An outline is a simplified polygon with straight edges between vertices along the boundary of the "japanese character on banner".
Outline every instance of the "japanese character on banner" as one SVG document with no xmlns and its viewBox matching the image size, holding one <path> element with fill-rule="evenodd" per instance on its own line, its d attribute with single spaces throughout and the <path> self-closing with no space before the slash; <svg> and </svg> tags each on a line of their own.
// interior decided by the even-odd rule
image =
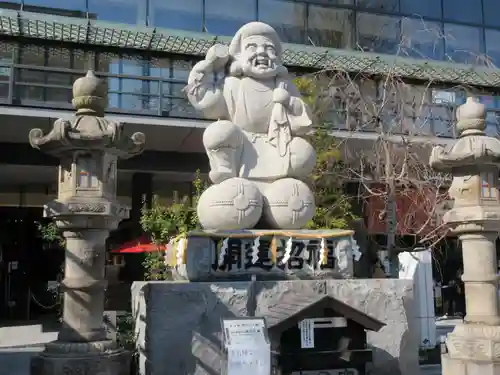
<svg viewBox="0 0 500 375">
<path fill-rule="evenodd" d="M 341 269 L 347 268 L 348 264 L 348 257 L 352 256 L 352 243 L 350 238 L 341 238 L 337 243 L 335 249 L 334 249 L 336 260 L 337 258 L 338 267 Z"/>
<path fill-rule="evenodd" d="M 220 252 L 218 256 L 218 269 L 225 271 L 231 271 L 240 270 L 242 265 L 242 239 L 238 238 L 227 238 L 223 240 L 222 245 Z"/>
<path fill-rule="evenodd" d="M 305 260 L 303 256 L 303 252 L 306 246 L 304 242 L 302 241 L 292 241 L 292 249 L 290 257 L 287 264 L 289 270 L 296 270 L 303 269 Z"/>
<path fill-rule="evenodd" d="M 360 250 L 360 248 L 357 243 L 357 241 L 353 238 L 351 238 L 352 254 L 355 261 L 358 262 L 362 256 L 363 254 Z"/>
<path fill-rule="evenodd" d="M 245 246 L 245 270 L 254 267 L 263 269 L 268 271 L 272 269 L 273 267 L 272 257 L 270 252 L 271 246 L 272 241 L 264 239 L 257 237 L 256 239 Z"/>
</svg>

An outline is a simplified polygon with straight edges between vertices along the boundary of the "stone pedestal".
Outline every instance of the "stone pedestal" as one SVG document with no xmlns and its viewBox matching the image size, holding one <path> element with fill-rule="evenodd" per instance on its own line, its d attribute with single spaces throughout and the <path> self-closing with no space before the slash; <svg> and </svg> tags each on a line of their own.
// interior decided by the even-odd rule
<svg viewBox="0 0 500 375">
<path fill-rule="evenodd" d="M 45 351 L 33 359 L 31 365 L 31 375 L 67 375 L 71 374 L 86 375 L 130 375 L 130 364 L 131 356 L 129 352 L 118 348 L 110 341 L 104 341 L 102 342 L 95 342 L 91 345 L 83 343 L 79 344 L 53 343 L 47 345 Z"/>
<path fill-rule="evenodd" d="M 32 373 L 38 375 L 66 375 L 70 374 L 89 375 L 125 375 L 129 373 L 130 353 L 117 347 L 116 342 L 108 339 L 103 324 L 105 297 L 107 282 L 105 274 L 106 251 L 105 243 L 110 231 L 116 228 L 119 222 L 129 216 L 129 209 L 116 201 L 117 159 L 134 156 L 143 151 L 144 135 L 138 132 L 129 138 L 123 135 L 123 125 L 104 119 L 104 110 L 107 104 L 107 86 L 90 71 L 86 77 L 78 79 L 73 86 L 73 104 L 77 111 L 75 117 L 70 120 L 60 119 L 55 121 L 52 131 L 46 135 L 39 129 L 33 129 L 29 136 L 31 145 L 60 159 L 57 199 L 47 204 L 45 208 L 45 216 L 54 218 L 57 226 L 63 233 L 66 241 L 65 258 L 65 275 L 60 287 L 64 294 L 63 324 L 56 341 L 46 345 L 45 350 L 32 362 Z"/>
<path fill-rule="evenodd" d="M 221 282 L 214 283 L 196 282 L 187 283 L 173 282 L 135 282 L 132 287 L 132 303 L 140 352 L 139 362 L 140 374 L 171 375 L 204 375 L 224 373 L 226 358 L 222 346 L 222 333 L 221 319 L 255 316 L 265 318 L 268 327 L 273 350 L 280 350 L 275 345 L 279 337 L 273 337 L 273 328 L 309 307 L 326 296 L 379 320 L 385 324 L 379 332 L 367 331 L 368 348 L 373 350 L 373 360 L 367 373 L 375 375 L 418 375 L 420 371 L 418 361 L 418 329 L 414 326 L 412 286 L 412 280 L 385 279 L 381 280 L 370 279 L 366 280 L 308 280 Z"/>
</svg>

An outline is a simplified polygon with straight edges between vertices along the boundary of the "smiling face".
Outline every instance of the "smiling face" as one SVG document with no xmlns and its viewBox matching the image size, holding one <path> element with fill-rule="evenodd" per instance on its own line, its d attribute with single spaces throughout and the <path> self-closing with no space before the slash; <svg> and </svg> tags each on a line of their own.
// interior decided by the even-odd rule
<svg viewBox="0 0 500 375">
<path fill-rule="evenodd" d="M 279 58 L 277 54 L 275 45 L 270 39 L 264 36 L 257 35 L 245 38 L 242 44 L 242 50 L 240 56 L 240 60 L 242 65 L 243 73 L 248 76 L 259 79 L 271 78 L 276 76 L 280 65 Z"/>
</svg>

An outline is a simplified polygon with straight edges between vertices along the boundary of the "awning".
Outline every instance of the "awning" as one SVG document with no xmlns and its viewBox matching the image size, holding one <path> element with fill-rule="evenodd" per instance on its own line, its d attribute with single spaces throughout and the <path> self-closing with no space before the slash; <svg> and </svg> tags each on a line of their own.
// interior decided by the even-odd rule
<svg viewBox="0 0 500 375">
<path fill-rule="evenodd" d="M 151 242 L 147 236 L 143 236 L 137 239 L 123 243 L 120 247 L 111 251 L 111 253 L 118 254 L 116 253 L 123 254 L 129 254 L 151 252 L 166 250 L 164 246 L 155 244 Z"/>
</svg>

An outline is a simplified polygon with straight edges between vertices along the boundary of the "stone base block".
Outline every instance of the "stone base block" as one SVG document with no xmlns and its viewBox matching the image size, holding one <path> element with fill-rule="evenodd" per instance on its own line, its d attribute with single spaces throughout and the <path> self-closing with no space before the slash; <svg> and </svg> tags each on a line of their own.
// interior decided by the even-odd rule
<svg viewBox="0 0 500 375">
<path fill-rule="evenodd" d="M 456 359 L 451 358 L 448 354 L 443 354 L 441 359 L 442 365 L 442 375 L 500 375 L 500 362 L 472 361 Z"/>
<path fill-rule="evenodd" d="M 55 353 L 46 350 L 36 357 L 32 359 L 31 366 L 31 375 L 130 375 L 130 370 L 131 352 L 119 349 L 101 353 L 97 352 L 77 353 L 79 352 Z"/>
<path fill-rule="evenodd" d="M 418 336 L 414 318 L 412 280 L 382 279 L 352 280 L 302 280 L 239 282 L 137 282 L 132 285 L 132 303 L 136 324 L 137 345 L 140 349 L 139 366 L 140 374 L 171 375 L 205 375 L 220 374 L 226 365 L 226 355 L 222 348 L 223 342 L 221 319 L 250 316 L 264 317 L 270 334 L 271 345 L 275 345 L 282 337 L 273 337 L 273 329 L 285 321 L 289 321 L 300 311 L 327 297 L 334 299 L 385 324 L 378 332 L 367 331 L 368 348 L 373 350 L 373 363 L 369 364 L 368 369 L 372 375 L 419 375 L 418 350 Z"/>
</svg>

